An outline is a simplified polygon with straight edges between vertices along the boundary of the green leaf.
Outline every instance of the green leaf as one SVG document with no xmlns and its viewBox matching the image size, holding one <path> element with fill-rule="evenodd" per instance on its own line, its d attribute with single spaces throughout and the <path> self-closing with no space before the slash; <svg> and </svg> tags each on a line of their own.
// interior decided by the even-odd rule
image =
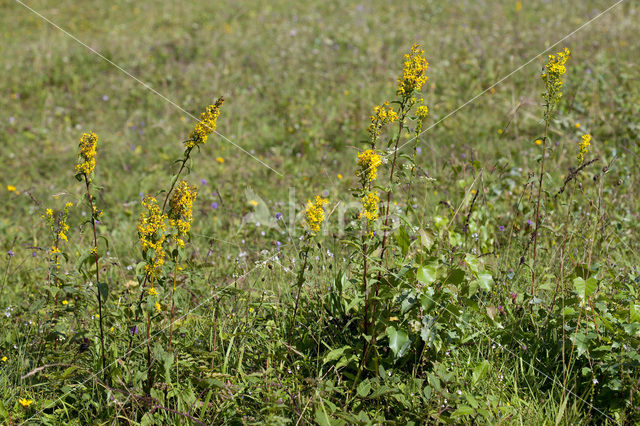
<svg viewBox="0 0 640 426">
<path fill-rule="evenodd" d="M 477 257 L 471 254 L 467 254 L 465 257 L 465 262 L 471 271 L 477 273 L 479 272 L 479 261 Z"/>
<path fill-rule="evenodd" d="M 410 340 L 407 333 L 402 330 L 396 330 L 392 325 L 386 328 L 386 333 L 389 339 L 389 347 L 393 352 L 396 359 L 400 358 L 405 354 L 408 349 L 410 345 Z"/>
<path fill-rule="evenodd" d="M 320 408 L 320 407 L 316 409 L 315 414 L 315 419 L 318 424 L 322 426 L 331 426 L 331 421 L 329 417 L 324 409 L 324 407 Z"/>
<path fill-rule="evenodd" d="M 421 229 L 419 230 L 421 241 L 422 246 L 428 250 L 432 250 L 431 249 L 434 243 L 434 238 L 431 232 L 426 232 L 425 230 Z"/>
<path fill-rule="evenodd" d="M 578 277 L 573 280 L 574 287 L 580 298 L 584 300 L 588 298 L 595 290 L 597 286 L 597 282 L 595 278 L 591 277 L 585 281 L 582 277 Z"/>
<path fill-rule="evenodd" d="M 357 390 L 357 394 L 361 397 L 365 397 L 370 394 L 371 389 L 371 385 L 368 379 L 365 379 L 358 385 Z"/>
<path fill-rule="evenodd" d="M 99 282 L 101 283 L 98 283 L 98 290 L 103 301 L 106 301 L 108 297 L 109 291 L 108 284 L 103 282 Z"/>
<path fill-rule="evenodd" d="M 445 284 L 460 285 L 463 281 L 465 276 L 465 272 L 463 270 L 459 269 L 454 269 L 449 272 L 449 274 L 443 283 Z"/>
<path fill-rule="evenodd" d="M 477 279 L 479 287 L 488 292 L 491 291 L 491 284 L 493 283 L 493 279 L 491 275 L 492 274 L 483 273 L 478 275 L 478 279 Z"/>
<path fill-rule="evenodd" d="M 474 368 L 472 375 L 472 380 L 474 385 L 476 384 L 485 376 L 489 369 L 490 365 L 488 361 L 484 360 Z"/>
<path fill-rule="evenodd" d="M 401 226 L 395 234 L 395 237 L 398 245 L 401 249 L 403 257 L 404 255 L 405 257 L 408 252 L 410 241 L 409 235 L 406 230 L 405 226 Z"/>
<path fill-rule="evenodd" d="M 343 347 L 331 350 L 324 358 L 324 363 L 327 363 L 338 359 L 341 358 L 345 351 L 346 350 L 350 348 L 349 346 L 343 346 Z"/>
<path fill-rule="evenodd" d="M 472 415 L 475 413 L 475 410 L 471 407 L 464 405 L 460 405 L 457 409 L 452 415 L 452 418 L 455 418 L 463 416 Z"/>
<path fill-rule="evenodd" d="M 640 305 L 638 304 L 632 303 L 630 306 L 630 321 L 633 322 L 640 322 Z"/>
<path fill-rule="evenodd" d="M 449 221 L 447 218 L 440 216 L 434 216 L 433 218 L 435 227 L 439 230 L 440 230 L 445 226 L 446 226 Z"/>
<path fill-rule="evenodd" d="M 423 284 L 427 285 L 432 283 L 436 281 L 436 269 L 433 265 L 423 266 L 419 267 L 416 275 L 418 280 Z"/>
</svg>

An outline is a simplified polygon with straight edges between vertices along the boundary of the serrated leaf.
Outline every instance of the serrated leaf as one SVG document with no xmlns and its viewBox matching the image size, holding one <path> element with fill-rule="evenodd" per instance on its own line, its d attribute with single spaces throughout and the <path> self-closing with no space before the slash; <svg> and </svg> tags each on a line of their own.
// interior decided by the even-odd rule
<svg viewBox="0 0 640 426">
<path fill-rule="evenodd" d="M 371 389 L 371 385 L 369 379 L 365 379 L 358 385 L 357 390 L 357 394 L 361 397 L 365 397 L 370 394 Z"/>
</svg>

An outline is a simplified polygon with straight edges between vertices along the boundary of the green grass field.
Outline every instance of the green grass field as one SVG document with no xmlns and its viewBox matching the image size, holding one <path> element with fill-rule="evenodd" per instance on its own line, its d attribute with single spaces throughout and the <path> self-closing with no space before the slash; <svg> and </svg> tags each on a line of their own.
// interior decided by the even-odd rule
<svg viewBox="0 0 640 426">
<path fill-rule="evenodd" d="M 200 1 L 193 2 L 0 0 L 0 310 L 0 424 L 39 424 L 637 424 L 640 420 L 640 197 L 640 43 L 640 6 L 632 1 L 456 1 L 392 2 Z M 174 234 L 177 206 L 168 201 L 166 227 L 147 236 L 165 249 L 164 263 L 153 274 L 144 269 L 158 260 L 158 251 L 140 249 L 142 198 L 175 200 L 179 178 L 197 186 L 190 231 Z M 410 97 L 396 94 L 405 56 L 416 42 L 425 50 L 428 80 L 412 94 L 429 108 L 422 122 Z M 545 107 L 543 72 L 549 72 L 548 55 L 570 48 L 559 103 Z M 224 96 L 215 134 L 182 156 L 202 110 Z M 91 131 L 98 135 L 95 172 L 76 175 L 80 137 Z M 384 125 L 374 142 L 368 132 L 374 107 L 387 101 L 400 118 Z M 321 231 L 311 232 L 308 199 L 327 198 Z M 371 146 L 382 157 L 375 180 L 357 160 Z M 582 160 L 578 159 L 580 140 L 589 133 L 592 141 Z M 376 192 L 380 199 L 369 210 L 362 199 Z"/>
</svg>

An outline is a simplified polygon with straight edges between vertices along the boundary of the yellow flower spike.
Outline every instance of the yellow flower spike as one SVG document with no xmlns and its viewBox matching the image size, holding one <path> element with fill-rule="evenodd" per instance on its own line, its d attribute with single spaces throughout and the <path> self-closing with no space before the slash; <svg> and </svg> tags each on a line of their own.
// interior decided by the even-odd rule
<svg viewBox="0 0 640 426">
<path fill-rule="evenodd" d="M 424 120 L 427 116 L 429 111 L 427 106 L 422 105 L 418 107 L 416 113 L 418 119 L 420 120 Z"/>
<path fill-rule="evenodd" d="M 581 165 L 584 161 L 584 155 L 588 153 L 590 145 L 591 140 L 591 136 L 590 134 L 586 134 L 581 137 L 582 140 L 579 144 L 579 149 L 578 160 Z"/>
<path fill-rule="evenodd" d="M 8 191 L 11 192 L 16 192 L 16 187 L 13 185 L 8 185 L 7 188 Z"/>
<path fill-rule="evenodd" d="M 216 128 L 217 122 L 224 99 L 221 97 L 216 101 L 214 105 L 209 105 L 201 115 L 200 120 L 196 125 L 190 134 L 188 139 L 185 143 L 186 148 L 192 148 L 198 145 L 206 143 L 209 134 L 213 133 Z"/>
<path fill-rule="evenodd" d="M 388 123 L 392 123 L 398 119 L 398 114 L 389 106 L 389 102 L 387 100 L 383 105 L 379 106 L 375 106 L 373 109 L 374 114 L 370 118 L 371 123 L 368 128 L 368 131 L 371 137 L 374 141 L 381 132 L 382 128 Z"/>
<path fill-rule="evenodd" d="M 307 226 L 313 235 L 320 231 L 321 225 L 325 218 L 324 214 L 324 210 L 323 206 L 328 203 L 328 200 L 323 198 L 319 196 L 316 196 L 314 201 L 308 200 L 306 208 L 304 212 L 305 220 Z"/>
<path fill-rule="evenodd" d="M 167 215 L 163 214 L 157 201 L 153 196 L 148 196 L 143 199 L 142 203 L 147 212 L 142 212 L 140 216 L 138 227 L 139 240 L 143 251 L 150 250 L 154 252 L 150 262 L 145 266 L 145 270 L 148 276 L 152 277 L 157 276 L 164 262 L 166 255 L 163 246 L 165 239 L 166 223 Z"/>
<path fill-rule="evenodd" d="M 62 303 L 62 305 L 67 305 L 68 303 L 68 301 L 67 300 L 63 300 Z"/>
<path fill-rule="evenodd" d="M 551 110 L 559 101 L 562 96 L 562 90 L 563 82 L 562 77 L 566 72 L 566 67 L 565 65 L 570 56 L 570 50 L 567 48 L 556 54 L 549 55 L 548 61 L 543 70 L 541 76 L 545 85 L 545 91 L 542 96 Z"/>
<path fill-rule="evenodd" d="M 155 304 L 155 308 L 157 312 L 161 312 L 162 310 L 162 308 L 159 302 L 156 301 Z"/>
<path fill-rule="evenodd" d="M 364 211 L 361 213 L 361 217 L 363 214 L 370 223 L 378 219 L 378 204 L 380 200 L 377 192 L 369 192 L 361 199 L 363 204 Z"/>
<path fill-rule="evenodd" d="M 158 293 L 157 291 L 154 287 L 150 287 L 148 290 L 148 294 L 151 296 L 155 296 L 159 294 Z"/>
<path fill-rule="evenodd" d="M 168 216 L 171 226 L 175 228 L 176 232 L 175 237 L 176 244 L 180 247 L 184 247 L 184 238 L 190 230 L 193 217 L 192 211 L 194 202 L 197 196 L 197 187 L 189 185 L 186 181 L 182 180 L 177 186 L 170 199 Z"/>
<path fill-rule="evenodd" d="M 357 164 L 359 169 L 355 176 L 359 176 L 363 184 L 367 184 L 377 179 L 377 170 L 379 166 L 382 162 L 381 156 L 371 149 L 365 151 L 358 154 L 357 159 L 358 157 Z"/>
<path fill-rule="evenodd" d="M 408 99 L 415 91 L 419 91 L 427 80 L 427 76 L 425 74 L 429 64 L 424 56 L 424 51 L 418 44 L 414 44 L 411 49 L 410 53 L 404 55 L 403 72 L 398 79 L 397 95 Z"/>
<path fill-rule="evenodd" d="M 79 145 L 79 162 L 76 166 L 76 173 L 82 173 L 88 176 L 94 171 L 96 163 L 97 145 L 98 137 L 95 133 L 91 132 L 89 133 L 83 133 Z"/>
</svg>

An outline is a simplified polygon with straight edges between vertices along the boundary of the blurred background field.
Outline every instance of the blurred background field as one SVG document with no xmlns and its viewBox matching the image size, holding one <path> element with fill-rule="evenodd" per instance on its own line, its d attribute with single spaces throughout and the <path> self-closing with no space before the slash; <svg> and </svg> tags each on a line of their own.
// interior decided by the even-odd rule
<svg viewBox="0 0 640 426">
<path fill-rule="evenodd" d="M 371 108 L 393 97 L 404 54 L 414 42 L 422 44 L 429 62 L 428 80 L 422 92 L 430 113 L 419 145 L 417 163 L 432 180 L 418 190 L 425 227 L 435 215 L 446 216 L 463 201 L 466 190 L 483 167 L 488 200 L 484 204 L 493 216 L 480 219 L 492 235 L 506 223 L 525 228 L 530 210 L 514 218 L 515 189 L 526 185 L 539 160 L 542 119 L 540 72 L 548 56 L 542 53 L 594 17 L 598 18 L 548 52 L 568 46 L 572 51 L 561 108 L 551 128 L 554 165 L 548 169 L 550 182 L 560 185 L 575 159 L 580 134 L 593 134 L 591 157 L 602 157 L 598 167 L 614 164 L 606 179 L 612 201 L 606 207 L 610 219 L 608 252 L 611 269 L 630 277 L 637 273 L 640 115 L 640 5 L 626 0 L 599 17 L 615 1 L 380 1 L 357 2 L 241 1 L 90 1 L 0 0 L 0 269 L 5 272 L 0 307 L 4 312 L 0 354 L 9 358 L 0 374 L 5 411 L 9 414 L 25 389 L 50 402 L 62 394 L 58 385 L 28 385 L 19 378 L 44 362 L 28 344 L 37 333 L 38 289 L 46 275 L 42 260 L 50 244 L 41 211 L 81 201 L 84 188 L 73 179 L 78 139 L 90 129 L 99 135 L 96 183 L 102 187 L 98 199 L 104 214 L 98 229 L 109 241 L 107 261 L 113 304 L 126 303 L 140 257 L 136 229 L 141 197 L 167 187 L 183 144 L 203 108 L 221 95 L 226 98 L 217 131 L 195 156 L 189 180 L 199 186 L 189 251 L 196 273 L 189 281 L 191 302 L 214 298 L 184 319 L 183 349 L 191 355 L 196 373 L 223 362 L 218 379 L 252 390 L 244 375 L 258 370 L 269 336 L 238 334 L 235 343 L 228 340 L 249 316 L 243 308 L 267 305 L 274 311 L 295 281 L 296 236 L 264 225 L 278 212 L 288 215 L 290 198 L 300 211 L 307 199 L 321 192 L 333 202 L 348 202 L 354 181 L 356 151 L 365 147 Z M 274 421 L 298 417 L 300 410 L 282 391 L 265 403 L 253 412 L 231 398 L 220 397 L 219 406 L 230 410 L 211 421 Z M 316 285 L 332 281 L 348 254 L 330 230 L 311 278 Z M 538 398 L 549 390 L 530 385 L 507 420 L 526 423 L 547 418 Z M 72 271 L 82 247 L 90 243 L 81 218 L 88 213 L 79 207 L 71 212 L 67 271 Z M 204 346 L 211 343 L 211 312 L 227 318 L 224 351 L 212 360 Z M 502 269 L 516 268 L 526 236 L 520 236 L 519 246 L 496 261 Z M 279 252 L 278 263 L 254 272 L 255 265 L 266 258 L 264 250 Z M 92 330 L 92 304 L 65 332 L 82 324 Z M 227 308 L 218 302 L 226 297 L 219 289 L 231 285 L 248 293 L 234 293 Z M 304 391 L 298 405 L 320 406 L 315 391 Z M 585 407 L 572 400 L 565 409 L 578 421 Z M 128 338 L 129 330 L 114 317 L 115 333 Z M 331 391 L 315 383 L 307 385 L 331 400 Z M 547 409 L 558 414 L 561 400 Z"/>
</svg>

